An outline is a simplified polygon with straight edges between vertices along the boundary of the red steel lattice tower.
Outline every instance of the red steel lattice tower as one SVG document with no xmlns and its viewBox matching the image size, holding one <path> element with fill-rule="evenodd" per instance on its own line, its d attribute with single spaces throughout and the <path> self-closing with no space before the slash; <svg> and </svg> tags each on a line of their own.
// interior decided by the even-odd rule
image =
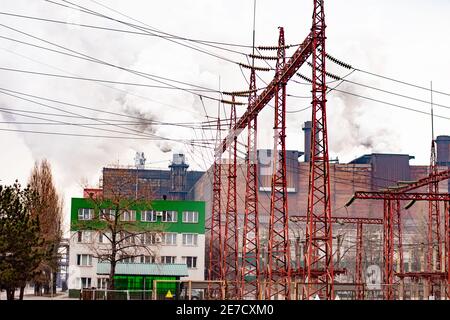
<svg viewBox="0 0 450 320">
<path fill-rule="evenodd" d="M 326 76 L 325 23 L 324 0 L 314 0 L 312 35 L 312 117 L 311 142 L 311 151 L 307 216 L 306 241 L 307 246 L 306 261 L 307 280 L 305 298 L 309 299 L 318 294 L 323 299 L 334 299 L 334 278 L 332 246 L 332 235 L 329 170 L 328 142 L 326 112 Z"/>
<path fill-rule="evenodd" d="M 241 289 L 240 293 L 241 299 L 250 298 L 261 299 L 260 274 L 260 256 L 259 233 L 258 196 L 257 172 L 258 168 L 257 163 L 257 114 L 249 120 L 247 127 L 248 135 L 247 139 L 246 178 L 245 211 L 244 221 L 242 257 L 241 276 Z M 249 108 L 255 103 L 256 97 L 256 83 L 255 70 L 253 67 L 251 71 L 249 91 L 250 92 L 248 104 Z"/>
<path fill-rule="evenodd" d="M 364 274 L 363 271 L 363 222 L 357 222 L 357 232 L 356 241 L 357 239 L 356 248 L 356 259 L 355 278 L 355 282 L 357 287 L 356 296 L 356 300 L 364 300 L 363 281 Z"/>
<path fill-rule="evenodd" d="M 401 274 L 404 274 L 403 243 L 403 230 L 401 214 L 401 208 L 399 199 L 392 202 L 392 218 L 394 230 L 393 229 L 394 239 L 394 255 L 396 259 L 397 268 L 394 269 Z M 398 290 L 402 297 L 404 296 L 404 279 L 402 276 L 399 280 L 399 290 Z"/>
<path fill-rule="evenodd" d="M 219 151 L 215 153 L 213 168 L 213 174 L 212 211 L 210 219 L 210 232 L 209 255 L 208 280 L 222 280 L 222 237 L 221 214 L 221 152 Z M 217 124 L 217 142 L 220 142 L 220 108 L 219 110 Z M 212 290 L 210 284 L 208 287 L 208 296 L 217 298 L 218 290 Z"/>
<path fill-rule="evenodd" d="M 428 220 L 428 238 L 427 261 L 426 265 L 428 272 L 441 272 L 442 258 L 442 253 L 440 216 L 440 203 L 436 201 L 429 201 Z M 439 183 L 436 178 L 438 171 L 436 160 L 436 148 L 434 136 L 434 123 L 433 100 L 432 82 L 431 85 L 431 130 L 432 134 L 430 158 L 429 175 L 432 181 L 429 185 L 428 193 L 439 193 Z M 440 281 L 433 281 L 430 276 L 428 280 L 428 288 L 433 296 L 433 285 L 438 284 L 438 289 L 440 292 Z"/>
<path fill-rule="evenodd" d="M 280 78 L 281 71 L 285 65 L 285 51 L 284 30 L 281 26 L 280 29 L 275 77 L 279 79 L 280 81 L 277 85 L 275 97 L 274 138 L 273 161 L 273 169 L 271 191 L 270 218 L 269 223 L 268 262 L 266 276 L 266 287 L 265 298 L 269 300 L 274 299 L 290 299 L 290 273 L 291 275 L 289 238 L 288 231 L 287 175 L 286 170 L 286 147 L 285 143 L 286 131 L 286 83 L 282 83 Z"/>
<path fill-rule="evenodd" d="M 449 252 L 450 248 L 450 204 L 447 202 L 444 203 L 445 221 L 445 247 L 446 257 L 445 261 L 446 267 L 447 276 L 446 295 L 447 299 L 450 299 L 450 256 Z"/>
<path fill-rule="evenodd" d="M 394 214 L 393 201 L 385 199 L 384 201 L 383 234 L 383 275 L 384 295 L 384 300 L 393 300 L 394 298 L 394 233 Z"/>
<path fill-rule="evenodd" d="M 223 267 L 223 278 L 226 282 L 226 299 L 237 299 L 239 292 L 239 276 L 238 245 L 238 235 L 239 237 L 238 227 L 236 187 L 237 169 L 237 136 L 235 136 L 233 142 L 229 148 L 228 180 L 226 216 L 224 235 L 224 247 L 222 269 Z M 235 98 L 233 94 L 232 99 L 230 121 L 230 131 L 236 123 L 236 111 Z"/>
<path fill-rule="evenodd" d="M 427 272 L 441 271 L 442 247 L 441 243 L 440 228 L 440 207 L 439 202 L 435 201 L 429 201 L 428 226 L 428 241 L 427 264 Z M 430 177 L 434 176 L 438 173 L 438 169 L 436 163 L 435 141 L 433 138 L 431 149 L 431 154 L 429 171 Z M 429 193 L 439 193 L 439 183 L 434 178 L 432 182 L 429 186 Z"/>
</svg>

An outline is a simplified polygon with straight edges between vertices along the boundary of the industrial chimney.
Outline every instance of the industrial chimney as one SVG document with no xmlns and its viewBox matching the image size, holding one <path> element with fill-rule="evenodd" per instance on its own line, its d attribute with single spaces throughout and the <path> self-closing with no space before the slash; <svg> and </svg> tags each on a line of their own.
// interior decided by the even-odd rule
<svg viewBox="0 0 450 320">
<path fill-rule="evenodd" d="M 172 162 L 169 166 L 171 173 L 171 188 L 170 192 L 172 200 L 185 200 L 187 192 L 187 169 L 189 166 L 185 161 L 185 155 L 181 153 L 174 153 Z"/>
<path fill-rule="evenodd" d="M 303 125 L 302 129 L 304 132 L 304 160 L 305 162 L 309 162 L 310 161 L 311 151 L 311 134 L 312 122 L 310 121 L 306 121 Z"/>
<path fill-rule="evenodd" d="M 436 140 L 437 156 L 437 165 L 442 166 L 447 166 L 449 170 L 450 168 L 450 136 L 446 136 L 440 135 L 442 136 L 437 136 Z M 448 182 L 448 190 L 450 193 L 450 179 Z"/>
</svg>

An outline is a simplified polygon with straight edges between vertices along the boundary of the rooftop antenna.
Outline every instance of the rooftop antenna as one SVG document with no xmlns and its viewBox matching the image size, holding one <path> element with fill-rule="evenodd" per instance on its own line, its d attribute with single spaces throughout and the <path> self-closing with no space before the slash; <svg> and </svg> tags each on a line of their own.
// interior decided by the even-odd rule
<svg viewBox="0 0 450 320">
<path fill-rule="evenodd" d="M 434 143 L 434 119 L 433 102 L 433 90 L 432 81 L 430 81 L 430 85 L 431 101 L 431 121 L 432 139 L 432 143 Z"/>
<path fill-rule="evenodd" d="M 256 13 L 256 0 L 254 0 L 254 4 L 253 21 L 253 29 L 252 46 L 252 68 L 254 68 L 255 54 L 255 31 Z"/>
</svg>

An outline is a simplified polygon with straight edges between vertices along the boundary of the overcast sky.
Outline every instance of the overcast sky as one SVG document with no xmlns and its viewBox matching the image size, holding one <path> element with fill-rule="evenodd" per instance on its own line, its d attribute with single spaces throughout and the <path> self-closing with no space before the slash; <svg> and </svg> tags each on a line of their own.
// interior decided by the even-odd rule
<svg viewBox="0 0 450 320">
<path fill-rule="evenodd" d="M 175 41 L 212 53 L 225 59 L 214 57 L 159 37 L 103 30 L 0 15 L 0 67 L 71 76 L 155 85 L 155 81 L 115 68 L 26 45 L 16 40 L 68 53 L 69 49 L 115 65 L 204 87 L 226 91 L 247 90 L 248 69 L 241 70 L 235 62 L 248 63 L 244 55 L 180 40 Z M 450 92 L 448 77 L 450 73 L 450 47 L 447 34 L 450 29 L 450 2 L 441 0 L 376 1 L 326 0 L 327 38 L 327 52 L 359 69 L 426 87 L 433 81 L 434 90 Z M 119 133 L 104 130 L 125 131 L 115 126 L 99 126 L 95 119 L 135 120 L 100 112 L 105 111 L 165 122 L 206 122 L 205 111 L 212 117 L 217 116 L 217 101 L 200 98 L 186 91 L 56 78 L 39 75 L 0 70 L 0 129 L 39 131 L 100 136 L 124 136 Z M 81 196 L 81 183 L 97 184 L 102 166 L 117 163 L 131 166 L 136 151 L 144 151 L 150 166 L 166 168 L 173 151 L 185 152 L 192 169 L 204 169 L 211 164 L 211 152 L 173 142 L 80 137 L 0 131 L 0 183 L 11 183 L 16 179 L 26 183 L 34 161 L 47 157 L 52 164 L 57 185 L 65 199 L 67 217 L 71 197 Z M 328 112 L 330 156 L 345 163 L 365 153 L 378 152 L 407 153 L 416 157 L 412 164 L 428 164 L 431 134 L 430 116 L 366 100 L 342 93 L 333 92 L 328 95 Z M 71 2 L 107 16 L 189 38 L 245 45 L 252 44 L 253 0 L 146 1 L 142 0 L 69 0 Z M 279 25 L 285 27 L 286 44 L 298 44 L 304 40 L 311 26 L 312 0 L 258 0 L 256 11 L 256 45 L 276 45 Z M 40 0 L 2 0 L 1 12 L 133 31 L 140 31 L 116 22 Z M 303 150 L 302 123 L 311 117 L 310 109 L 292 113 L 310 105 L 310 86 L 289 82 L 287 93 L 305 98 L 288 98 L 287 143 L 289 149 Z M 430 101 L 430 92 L 354 71 L 347 79 L 359 83 L 423 100 Z M 338 89 L 428 113 L 430 104 L 399 97 L 350 83 L 343 83 Z M 137 124 L 128 128 L 172 139 L 210 139 L 214 136 L 211 132 L 171 126 L 146 126 Z M 271 148 L 273 109 L 267 106 L 259 116 L 259 148 Z M 450 110 L 435 105 L 435 121 L 435 135 L 450 135 Z M 434 103 L 450 107 L 450 96 L 434 93 Z M 256 86 L 261 89 L 273 76 L 273 72 L 263 72 Z M 348 74 L 348 70 L 328 62 L 328 70 L 341 76 Z M 100 130 L 83 127 L 55 124 L 54 120 L 87 125 L 95 124 Z M 224 47 L 244 53 L 250 53 L 250 47 Z M 71 111 L 72 118 L 32 113 L 36 112 L 66 115 Z M 72 106 L 37 99 L 36 96 L 72 104 Z M 312 70 L 306 64 L 299 72 L 309 76 Z M 208 96 L 219 98 L 216 92 L 204 92 Z M 245 107 L 238 107 L 238 116 L 244 112 Z M 263 61 L 256 61 L 257 66 L 266 66 Z M 54 43 L 60 48 L 44 42 L 37 38 Z M 96 110 L 77 108 L 74 104 Z M 17 113 L 39 118 L 27 118 Z M 62 0 L 53 2 L 69 5 Z"/>
</svg>

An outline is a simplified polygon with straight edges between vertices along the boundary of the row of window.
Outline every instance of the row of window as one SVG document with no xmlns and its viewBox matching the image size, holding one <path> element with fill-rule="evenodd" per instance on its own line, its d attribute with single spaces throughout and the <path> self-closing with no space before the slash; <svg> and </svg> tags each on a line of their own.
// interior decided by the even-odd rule
<svg viewBox="0 0 450 320">
<path fill-rule="evenodd" d="M 158 217 L 161 217 L 161 222 L 177 222 L 178 216 L 178 211 L 162 211 L 148 210 L 146 211 L 141 211 L 141 221 L 146 222 L 156 222 Z M 198 211 L 182 211 L 182 223 L 198 223 Z M 78 220 L 92 220 L 94 216 L 94 209 L 84 208 L 80 208 L 78 211 Z M 122 210 L 119 216 L 121 221 L 136 221 L 136 210 Z M 116 216 L 116 211 L 111 209 L 100 209 L 100 219 L 110 221 L 114 220 Z"/>
<path fill-rule="evenodd" d="M 136 235 L 130 233 L 124 232 L 120 234 L 120 239 L 123 239 L 124 244 L 136 244 L 136 243 L 148 245 L 155 245 L 159 244 L 164 245 L 177 245 L 177 241 L 178 233 L 169 232 L 163 233 L 155 233 L 153 232 Z M 198 246 L 198 234 L 192 233 L 181 233 L 182 239 L 182 245 L 187 246 Z M 93 243 L 93 231 L 77 231 L 77 243 Z M 110 238 L 110 234 L 106 232 L 100 232 L 98 236 L 98 243 L 108 243 Z"/>
<path fill-rule="evenodd" d="M 126 257 L 119 261 L 119 263 L 156 263 L 167 264 L 175 264 L 177 260 L 177 256 L 161 256 L 158 260 L 155 256 L 145 255 L 141 255 L 134 257 Z M 77 266 L 92 266 L 93 256 L 89 254 L 77 254 Z M 188 268 L 197 268 L 197 256 L 182 256 L 182 263 L 187 265 Z"/>
</svg>

